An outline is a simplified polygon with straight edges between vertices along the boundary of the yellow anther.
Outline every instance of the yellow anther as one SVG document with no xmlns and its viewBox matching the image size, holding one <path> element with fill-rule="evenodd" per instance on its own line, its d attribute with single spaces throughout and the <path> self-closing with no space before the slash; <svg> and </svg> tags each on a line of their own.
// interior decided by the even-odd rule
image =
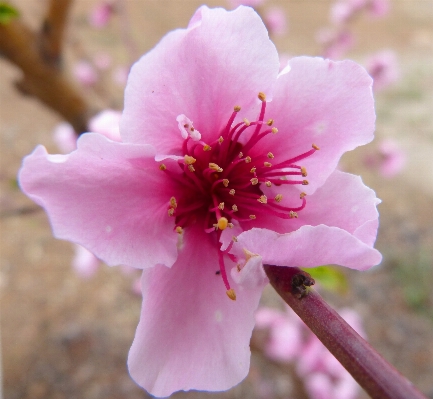
<svg viewBox="0 0 433 399">
<path fill-rule="evenodd" d="M 241 151 L 239 154 L 239 158 L 243 158 L 243 154 Z"/>
<path fill-rule="evenodd" d="M 236 236 L 233 236 L 232 238 L 233 242 L 238 242 L 238 240 Z"/>
<path fill-rule="evenodd" d="M 244 118 L 243 121 L 246 126 L 250 126 L 250 121 L 246 118 Z"/>
<path fill-rule="evenodd" d="M 292 218 L 298 218 L 298 214 L 296 212 L 292 211 L 289 212 L 289 217 Z"/>
<path fill-rule="evenodd" d="M 254 168 L 251 168 L 250 173 L 255 173 L 256 171 L 256 167 L 252 167 Z"/>
<path fill-rule="evenodd" d="M 268 162 L 264 162 L 264 166 L 267 167 L 271 167 L 272 165 L 272 164 Z"/>
<path fill-rule="evenodd" d="M 245 162 L 248 163 L 252 162 L 251 161 L 251 157 L 249 156 L 248 156 L 245 158 Z"/>
<path fill-rule="evenodd" d="M 259 100 L 263 102 L 267 101 L 266 100 L 266 96 L 263 92 L 259 92 L 258 95 Z"/>
<path fill-rule="evenodd" d="M 167 169 L 165 164 L 160 164 L 159 167 L 159 169 L 163 171 Z"/>
<path fill-rule="evenodd" d="M 193 165 L 188 165 L 188 170 L 191 172 L 195 172 L 195 167 L 194 169 Z"/>
<path fill-rule="evenodd" d="M 300 199 L 303 199 L 307 194 L 304 192 L 303 191 L 300 195 Z"/>
<path fill-rule="evenodd" d="M 222 144 L 224 140 L 224 139 L 221 135 L 218 140 L 219 144 Z"/>
<path fill-rule="evenodd" d="M 263 196 L 259 196 L 261 197 L 257 199 L 257 201 L 263 204 L 266 204 L 267 202 L 267 197 L 265 195 L 261 195 Z"/>
<path fill-rule="evenodd" d="M 279 131 L 278 130 L 276 127 L 273 127 L 271 130 L 272 133 L 275 134 Z"/>
<path fill-rule="evenodd" d="M 176 233 L 181 234 L 183 233 L 183 230 L 181 226 L 177 226 L 175 229 Z"/>
<path fill-rule="evenodd" d="M 169 217 L 174 216 L 174 209 L 173 208 L 169 208 L 168 211 L 168 215 L 171 216 Z"/>
<path fill-rule="evenodd" d="M 308 185 L 309 184 L 308 180 L 303 180 L 302 183 L 302 185 Z"/>
<path fill-rule="evenodd" d="M 273 126 L 271 125 L 275 122 L 274 121 L 273 119 L 269 119 L 266 123 L 268 126 Z"/>
<path fill-rule="evenodd" d="M 171 207 L 173 208 L 177 208 L 177 202 L 175 198 L 176 197 L 171 197 L 169 202 Z"/>
<path fill-rule="evenodd" d="M 265 184 L 267 187 L 271 187 L 272 185 L 273 184 L 269 181 L 266 181 Z"/>
<path fill-rule="evenodd" d="M 224 202 L 220 202 L 222 203 L 219 203 L 218 208 L 221 210 L 225 209 L 224 208 L 224 204 L 225 206 Z"/>
<path fill-rule="evenodd" d="M 220 167 L 215 163 L 209 163 L 209 168 L 217 172 L 221 172 L 224 170 Z"/>
<path fill-rule="evenodd" d="M 238 265 L 237 263 L 236 268 L 239 273 L 241 270 L 242 270 L 239 263 Z"/>
<path fill-rule="evenodd" d="M 206 143 L 203 147 L 203 150 L 206 151 L 210 151 L 211 150 L 211 146 L 207 144 Z"/>
<path fill-rule="evenodd" d="M 313 148 L 316 150 L 320 150 L 320 147 L 319 147 L 315 144 L 313 142 L 312 147 Z"/>
<path fill-rule="evenodd" d="M 187 165 L 191 165 L 196 162 L 196 159 L 194 157 L 187 155 L 185 155 L 184 158 L 184 160 Z"/>
<path fill-rule="evenodd" d="M 306 177 L 307 175 L 307 171 L 305 167 L 301 167 L 301 173 L 303 177 Z"/>
<path fill-rule="evenodd" d="M 226 187 L 228 187 L 229 183 L 229 180 L 227 179 L 223 179 L 223 185 Z"/>
<path fill-rule="evenodd" d="M 235 301 L 236 299 L 236 294 L 234 290 L 235 289 L 230 289 L 226 291 L 227 296 L 232 300 Z"/>
<path fill-rule="evenodd" d="M 232 223 L 228 223 L 228 227 L 231 228 L 235 227 L 234 226 L 234 224 Z"/>
<path fill-rule="evenodd" d="M 233 204 L 232 207 L 233 212 L 237 212 L 238 210 L 238 208 L 236 204 Z"/>
<path fill-rule="evenodd" d="M 257 178 L 253 178 L 251 180 L 250 178 L 250 182 L 253 184 L 251 185 L 257 185 L 259 181 L 258 180 Z"/>
<path fill-rule="evenodd" d="M 239 112 L 241 109 L 242 108 L 238 105 L 237 104 L 234 108 L 235 113 L 236 112 Z"/>
<path fill-rule="evenodd" d="M 274 157 L 273 153 L 272 152 L 268 152 L 267 156 L 269 159 L 273 159 Z"/>
<path fill-rule="evenodd" d="M 256 219 L 256 215 L 252 214 L 253 215 L 249 215 L 249 218 L 253 220 Z"/>
<path fill-rule="evenodd" d="M 283 195 L 281 194 L 277 194 L 275 197 L 275 201 L 278 202 L 278 203 L 282 201 L 283 197 Z"/>
<path fill-rule="evenodd" d="M 218 229 L 223 230 L 225 230 L 228 226 L 228 219 L 224 217 L 222 217 L 218 219 L 217 224 Z"/>
<path fill-rule="evenodd" d="M 235 189 L 230 189 L 229 194 L 231 195 L 235 195 Z"/>
</svg>

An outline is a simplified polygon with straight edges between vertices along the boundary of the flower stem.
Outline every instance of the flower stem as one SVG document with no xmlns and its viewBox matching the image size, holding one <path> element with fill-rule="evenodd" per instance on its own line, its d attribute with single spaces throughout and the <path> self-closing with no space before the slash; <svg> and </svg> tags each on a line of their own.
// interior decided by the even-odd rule
<svg viewBox="0 0 433 399">
<path fill-rule="evenodd" d="M 371 397 L 375 399 L 427 399 L 424 395 L 413 386 L 411 382 L 404 377 L 391 365 L 385 360 L 358 334 L 341 318 L 335 310 L 330 307 L 316 291 L 309 287 L 315 283 L 309 274 L 295 267 L 284 267 L 268 265 L 264 265 L 264 269 L 274 289 L 305 323 L 327 348 L 340 362 Z"/>
</svg>

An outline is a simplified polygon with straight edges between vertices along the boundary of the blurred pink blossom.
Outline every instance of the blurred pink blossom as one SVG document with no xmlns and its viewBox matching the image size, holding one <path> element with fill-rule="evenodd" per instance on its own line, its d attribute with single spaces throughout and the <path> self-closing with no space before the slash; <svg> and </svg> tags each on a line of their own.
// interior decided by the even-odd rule
<svg viewBox="0 0 433 399">
<path fill-rule="evenodd" d="M 110 109 L 107 109 L 102 111 L 90 119 L 88 127 L 89 127 L 89 131 L 101 134 L 110 139 L 111 140 L 120 142 L 121 140 L 119 128 L 120 120 L 122 114 L 118 111 Z"/>
<path fill-rule="evenodd" d="M 389 13 L 390 9 L 390 0 L 370 0 L 369 4 L 368 5 L 368 10 L 370 15 L 377 18 L 381 18 L 385 16 Z"/>
<path fill-rule="evenodd" d="M 89 23 L 92 27 L 100 29 L 105 27 L 109 22 L 110 19 L 113 14 L 114 9 L 112 4 L 108 1 L 102 1 L 95 5 L 91 12 L 89 16 Z"/>
<path fill-rule="evenodd" d="M 57 146 L 59 148 L 60 152 L 65 154 L 71 152 L 76 149 L 76 145 L 77 135 L 73 128 L 68 122 L 63 122 L 55 126 L 53 133 L 53 138 L 54 142 Z"/>
<path fill-rule="evenodd" d="M 349 30 L 333 31 L 327 29 L 323 29 L 318 32 L 316 36 L 316 40 L 323 45 L 324 49 L 322 54 L 325 58 L 334 59 L 339 59 L 343 57 L 346 52 L 350 50 L 353 46 L 355 41 L 353 34 Z"/>
<path fill-rule="evenodd" d="M 93 86 L 98 80 L 98 73 L 90 62 L 82 60 L 76 63 L 73 67 L 73 74 L 77 81 L 84 86 L 87 87 Z"/>
<path fill-rule="evenodd" d="M 113 72 L 112 77 L 114 82 L 118 85 L 122 87 L 125 87 L 130 70 L 130 68 L 126 66 L 117 66 Z"/>
<path fill-rule="evenodd" d="M 366 62 L 366 68 L 368 72 L 373 79 L 373 86 L 374 90 L 379 91 L 384 89 L 398 81 L 400 77 L 400 72 L 396 55 L 394 51 L 387 49 L 388 50 L 383 50 L 371 56 Z"/>
<path fill-rule="evenodd" d="M 286 34 L 287 30 L 287 19 L 284 10 L 280 7 L 273 6 L 267 9 L 264 15 L 264 21 L 269 31 L 269 33 L 275 36 L 280 36 Z"/>
<path fill-rule="evenodd" d="M 93 62 L 96 67 L 97 68 L 102 71 L 106 70 L 110 67 L 112 63 L 112 59 L 111 55 L 105 52 L 98 52 L 93 58 Z"/>
<path fill-rule="evenodd" d="M 99 259 L 92 253 L 80 245 L 74 244 L 75 253 L 74 257 L 72 261 L 72 266 L 76 273 L 81 277 L 87 279 L 91 277 L 95 274 L 101 263 Z"/>
<path fill-rule="evenodd" d="M 401 172 L 405 166 L 407 158 L 406 154 L 396 140 L 389 138 L 383 140 L 379 143 L 376 151 L 366 156 L 364 160 L 367 167 L 378 171 L 381 176 L 385 178 L 392 178 Z"/>
</svg>

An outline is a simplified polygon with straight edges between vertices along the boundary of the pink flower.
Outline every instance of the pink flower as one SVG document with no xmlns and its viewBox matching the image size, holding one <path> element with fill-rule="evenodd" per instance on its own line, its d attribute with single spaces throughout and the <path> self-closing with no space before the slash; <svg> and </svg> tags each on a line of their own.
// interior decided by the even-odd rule
<svg viewBox="0 0 433 399">
<path fill-rule="evenodd" d="M 365 159 L 366 166 L 372 169 L 376 169 L 383 178 L 392 178 L 401 172 L 405 166 L 407 158 L 406 154 L 395 140 L 389 138 L 381 141 L 378 146 L 376 152 L 369 154 Z"/>
<path fill-rule="evenodd" d="M 129 72 L 129 68 L 125 66 L 118 66 L 113 72 L 112 76 L 113 80 L 115 83 L 123 88 L 126 84 Z"/>
<path fill-rule="evenodd" d="M 86 87 L 90 87 L 94 85 L 98 80 L 98 75 L 95 69 L 92 64 L 84 60 L 81 60 L 74 65 L 73 70 L 73 74 L 77 80 L 80 84 Z"/>
<path fill-rule="evenodd" d="M 366 68 L 370 75 L 373 79 L 373 87 L 375 91 L 382 90 L 395 83 L 400 77 L 400 73 L 399 69 L 396 55 L 394 51 L 390 50 L 382 50 L 369 58 L 366 63 Z"/>
<path fill-rule="evenodd" d="M 112 58 L 110 54 L 103 52 L 98 52 L 93 58 L 93 62 L 96 67 L 100 70 L 102 71 L 106 70 L 111 66 L 112 62 Z"/>
<path fill-rule="evenodd" d="M 390 1 L 388 0 L 370 0 L 368 7 L 368 10 L 371 16 L 377 18 L 381 18 L 385 16 L 389 13 L 390 7 Z"/>
<path fill-rule="evenodd" d="M 110 2 L 102 1 L 95 6 L 89 16 L 89 24 L 93 27 L 99 29 L 104 28 L 108 24 L 110 19 L 113 14 L 113 6 Z"/>
<path fill-rule="evenodd" d="M 55 126 L 53 133 L 53 139 L 55 143 L 59 149 L 62 153 L 67 153 L 71 152 L 76 149 L 77 134 L 75 133 L 74 128 L 70 124 L 66 122 L 62 122 Z"/>
<path fill-rule="evenodd" d="M 287 21 L 285 13 L 283 9 L 279 7 L 270 7 L 266 12 L 264 16 L 264 20 L 267 28 L 272 35 L 279 36 L 284 35 L 287 31 Z"/>
<path fill-rule="evenodd" d="M 107 109 L 102 111 L 89 120 L 89 131 L 101 134 L 111 140 L 120 142 L 121 140 L 119 126 L 121 116 L 121 112 L 111 109 Z"/>
<path fill-rule="evenodd" d="M 372 140 L 375 117 L 370 78 L 363 68 L 350 61 L 339 62 L 307 57 L 294 58 L 279 76 L 279 57 L 259 16 L 249 6 L 230 11 L 201 7 L 192 18 L 187 29 L 173 31 L 132 67 L 125 93 L 125 106 L 120 127 L 122 142 L 114 142 L 98 134 L 84 134 L 78 141 L 78 149 L 68 155 L 49 155 L 41 145 L 25 161 L 19 177 L 23 191 L 47 210 L 56 237 L 80 243 L 110 265 L 123 264 L 144 269 L 142 279 L 143 304 L 141 317 L 128 359 L 129 370 L 135 381 L 155 396 L 167 396 L 178 390 L 226 390 L 239 382 L 248 374 L 250 354 L 249 342 L 254 324 L 254 315 L 266 278 L 261 265 L 262 259 L 278 265 L 314 266 L 334 263 L 358 269 L 366 269 L 380 262 L 381 256 L 373 247 L 378 223 L 376 195 L 357 177 L 334 170 L 342 154 Z M 232 237 L 238 234 L 238 243 L 233 245 Z"/>
</svg>

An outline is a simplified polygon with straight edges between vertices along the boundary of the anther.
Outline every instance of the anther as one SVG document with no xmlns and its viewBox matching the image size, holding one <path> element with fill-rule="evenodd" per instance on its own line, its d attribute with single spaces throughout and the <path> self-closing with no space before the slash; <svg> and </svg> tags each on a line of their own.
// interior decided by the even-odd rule
<svg viewBox="0 0 433 399">
<path fill-rule="evenodd" d="M 177 226 L 175 229 L 176 233 L 181 234 L 183 233 L 183 230 L 181 226 Z"/>
<path fill-rule="evenodd" d="M 266 181 L 265 184 L 267 187 L 271 187 L 272 185 L 273 184 L 269 181 Z"/>
<path fill-rule="evenodd" d="M 246 126 L 250 126 L 250 121 L 246 118 L 244 118 L 243 121 Z"/>
<path fill-rule="evenodd" d="M 215 163 L 209 163 L 209 168 L 217 172 L 221 172 L 224 170 L 220 167 Z"/>
<path fill-rule="evenodd" d="M 256 171 L 256 167 L 252 167 L 254 168 L 251 168 L 250 173 L 255 173 Z"/>
<path fill-rule="evenodd" d="M 224 139 L 221 135 L 218 140 L 219 144 L 222 144 L 224 140 Z"/>
<path fill-rule="evenodd" d="M 307 175 L 307 171 L 305 167 L 301 167 L 301 173 L 303 177 L 306 177 Z"/>
<path fill-rule="evenodd" d="M 187 155 L 185 155 L 184 158 L 184 160 L 187 165 L 191 165 L 196 162 L 196 159 L 194 157 Z"/>
<path fill-rule="evenodd" d="M 193 165 L 188 165 L 188 170 L 191 172 L 195 172 L 195 167 L 194 169 Z"/>
<path fill-rule="evenodd" d="M 160 170 L 163 171 L 167 169 L 165 164 L 160 164 L 159 167 Z"/>
<path fill-rule="evenodd" d="M 168 214 L 170 217 L 174 216 L 174 209 L 173 208 L 169 208 L 168 210 Z"/>
<path fill-rule="evenodd" d="M 303 191 L 300 195 L 300 199 L 303 199 L 307 194 L 304 192 Z"/>
<path fill-rule="evenodd" d="M 259 100 L 263 102 L 267 101 L 266 100 L 266 96 L 263 92 L 259 92 L 258 95 Z"/>
<path fill-rule="evenodd" d="M 268 152 L 267 156 L 269 159 L 273 159 L 274 157 L 275 156 L 271 153 L 273 152 Z"/>
<path fill-rule="evenodd" d="M 267 167 L 271 167 L 272 165 L 272 164 L 268 162 L 264 162 L 264 166 Z"/>
<path fill-rule="evenodd" d="M 274 127 L 271 129 L 271 131 L 274 135 L 275 134 L 278 132 L 278 129 Z"/>
<path fill-rule="evenodd" d="M 282 201 L 283 197 L 283 195 L 281 194 L 277 194 L 275 197 L 275 201 L 278 202 L 278 203 Z"/>
<path fill-rule="evenodd" d="M 235 189 L 230 189 L 229 194 L 231 195 L 235 195 Z"/>
<path fill-rule="evenodd" d="M 233 204 L 232 207 L 233 212 L 237 212 L 238 210 L 238 208 L 236 204 Z"/>
<path fill-rule="evenodd" d="M 296 212 L 292 211 L 289 212 L 289 217 L 292 218 L 298 218 L 298 214 Z"/>
<path fill-rule="evenodd" d="M 273 119 L 269 119 L 266 123 L 268 126 L 273 126 L 271 125 L 275 122 L 274 121 Z"/>
<path fill-rule="evenodd" d="M 211 146 L 207 144 L 206 143 L 203 147 L 203 151 L 210 151 L 211 150 Z"/>
<path fill-rule="evenodd" d="M 316 150 L 320 150 L 320 147 L 319 147 L 315 144 L 313 142 L 312 147 L 313 148 Z"/>
<path fill-rule="evenodd" d="M 232 223 L 228 223 L 228 227 L 231 228 L 235 227 L 234 226 L 234 224 Z"/>
<path fill-rule="evenodd" d="M 227 179 L 223 179 L 223 181 L 222 181 L 224 186 L 227 187 L 228 187 L 229 183 L 229 180 Z"/>
<path fill-rule="evenodd" d="M 267 197 L 265 195 L 261 195 L 263 196 L 259 196 L 261 197 L 257 199 L 257 201 L 263 204 L 266 204 L 267 202 Z"/>
<path fill-rule="evenodd" d="M 220 202 L 222 203 L 219 203 L 218 208 L 221 210 L 225 209 L 224 208 L 224 202 Z"/>
<path fill-rule="evenodd" d="M 239 154 L 239 158 L 243 158 L 243 154 L 241 151 Z"/>
<path fill-rule="evenodd" d="M 218 219 L 217 224 L 218 229 L 223 230 L 227 228 L 228 226 L 228 219 L 224 217 L 222 217 Z"/>
<path fill-rule="evenodd" d="M 241 109 L 242 108 L 238 105 L 237 105 L 235 106 L 234 107 L 234 112 L 239 112 Z"/>
<path fill-rule="evenodd" d="M 256 219 L 256 215 L 252 214 L 253 215 L 249 215 L 249 218 L 253 220 Z"/>
<path fill-rule="evenodd" d="M 250 178 L 250 182 L 253 184 L 251 185 L 257 185 L 259 181 L 258 180 L 257 178 L 253 178 L 251 180 Z"/>
<path fill-rule="evenodd" d="M 234 289 L 230 289 L 226 291 L 227 296 L 232 300 L 235 301 L 236 299 L 236 295 Z"/>
<path fill-rule="evenodd" d="M 251 157 L 249 156 L 248 156 L 245 158 L 245 162 L 248 163 L 252 162 L 251 161 Z"/>
<path fill-rule="evenodd" d="M 302 183 L 302 185 L 308 185 L 309 184 L 308 180 L 303 180 Z"/>
<path fill-rule="evenodd" d="M 173 208 L 177 208 L 177 202 L 175 198 L 176 197 L 171 197 L 169 202 L 171 207 Z"/>
<path fill-rule="evenodd" d="M 236 236 L 233 236 L 232 238 L 233 242 L 238 242 L 238 240 Z"/>
</svg>

